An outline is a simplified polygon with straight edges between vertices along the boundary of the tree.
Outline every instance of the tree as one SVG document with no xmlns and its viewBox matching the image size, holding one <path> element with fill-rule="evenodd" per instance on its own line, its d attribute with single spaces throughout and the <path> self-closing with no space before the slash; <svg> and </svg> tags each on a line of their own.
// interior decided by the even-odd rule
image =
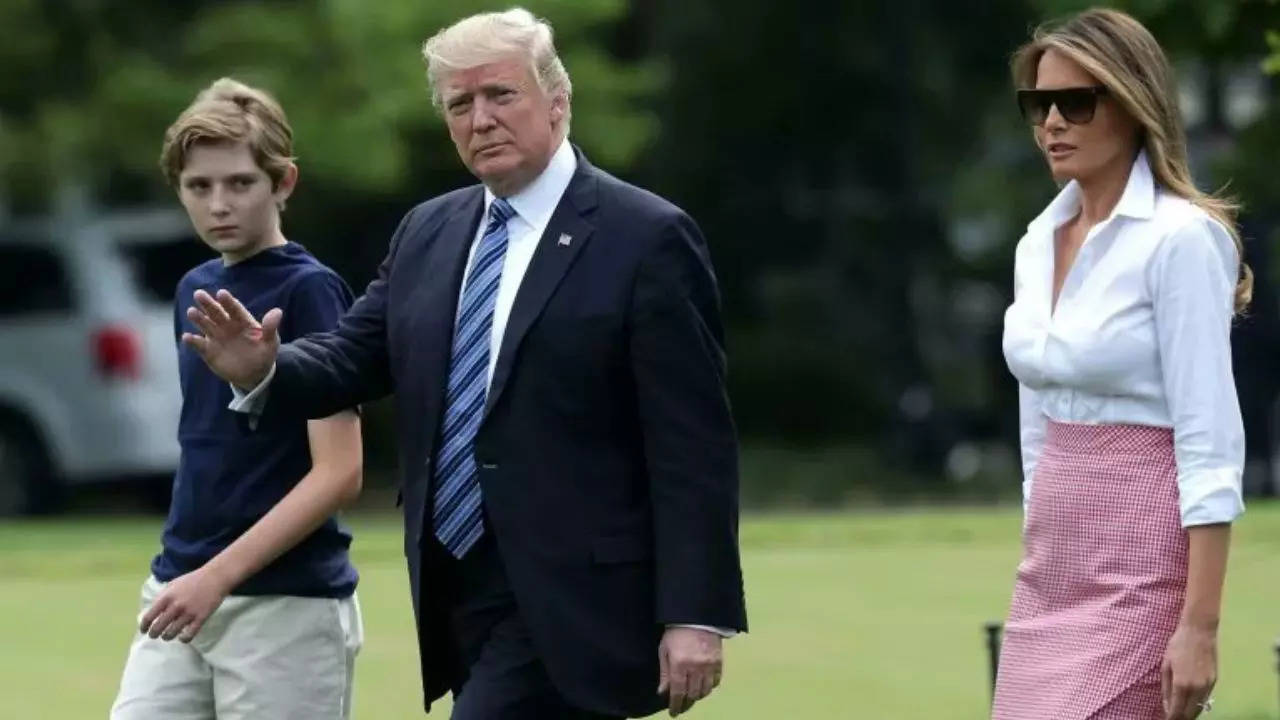
<svg viewBox="0 0 1280 720">
<path fill-rule="evenodd" d="M 154 195 L 159 189 L 155 161 L 164 129 L 202 86 L 226 74 L 274 91 L 291 117 L 304 180 L 359 198 L 406 194 L 422 196 L 422 180 L 457 180 L 460 176 L 437 114 L 430 108 L 420 53 L 424 37 L 462 16 L 490 8 L 491 3 L 469 0 L 444 4 L 408 1 L 314 0 L 307 2 L 139 2 L 11 0 L 0 7 L 0 62 L 7 70 L 0 82 L 0 179 L 19 206 L 36 206 L 57 185 L 70 179 L 88 184 L 107 200 L 132 200 Z M 642 64 L 616 62 L 598 39 L 626 11 L 625 0 L 547 0 L 530 4 L 554 22 L 560 51 L 577 85 L 574 137 L 605 165 L 624 166 L 634 159 L 655 132 L 653 121 L 635 103 L 654 90 L 658 74 Z"/>
<path fill-rule="evenodd" d="M 821 1 L 802 8 L 776 3 L 725 4 L 702 0 L 658 5 L 653 47 L 672 67 L 659 150 L 650 157 L 648 176 L 693 211 L 710 238 L 731 322 L 731 378 L 736 411 L 746 435 L 799 441 L 884 443 L 887 428 L 908 429 L 903 455 L 936 471 L 950 440 L 938 436 L 963 421 L 932 423 L 957 405 L 946 396 L 969 392 L 956 368 L 969 360 L 949 342 L 950 303 L 960 270 L 949 242 L 949 201 L 957 171 L 983 150 L 973 142 L 994 103 L 1007 101 L 1006 54 L 1021 38 L 1028 17 L 1018 1 L 984 3 L 981 9 L 954 3 Z"/>
</svg>

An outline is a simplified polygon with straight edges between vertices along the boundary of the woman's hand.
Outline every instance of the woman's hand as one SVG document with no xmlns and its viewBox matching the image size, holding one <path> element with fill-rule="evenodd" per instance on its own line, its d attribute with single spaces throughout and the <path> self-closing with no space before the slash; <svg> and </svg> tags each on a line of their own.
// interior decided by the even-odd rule
<svg viewBox="0 0 1280 720">
<path fill-rule="evenodd" d="M 1193 720 L 1203 712 L 1215 685 L 1217 677 L 1217 633 L 1215 627 L 1190 624 L 1184 622 L 1178 626 L 1169 642 L 1162 665 L 1162 693 L 1166 720 Z"/>
</svg>

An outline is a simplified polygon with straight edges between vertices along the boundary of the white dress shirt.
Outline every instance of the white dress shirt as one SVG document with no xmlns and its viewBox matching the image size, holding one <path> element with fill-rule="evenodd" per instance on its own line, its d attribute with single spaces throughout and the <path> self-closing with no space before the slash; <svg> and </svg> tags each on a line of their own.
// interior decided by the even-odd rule
<svg viewBox="0 0 1280 720">
<path fill-rule="evenodd" d="M 508 243 L 493 312 L 488 373 L 488 382 L 491 383 L 508 320 L 520 286 L 539 242 L 577 167 L 577 159 L 566 137 L 556 150 L 544 171 L 524 189 L 505 198 L 517 214 L 507 221 Z M 465 273 L 460 289 L 458 306 L 460 311 L 462 294 L 465 290 L 474 256 L 488 223 L 490 206 L 496 197 L 486 186 L 484 193 L 484 210 L 469 252 Z"/>
<path fill-rule="evenodd" d="M 1005 315 L 1003 350 L 1010 369 L 1019 382 L 1024 504 L 1031 496 L 1035 468 L 1045 438 L 1046 418 L 1061 422 L 1097 424 L 1139 424 L 1173 429 L 1182 524 L 1188 526 L 1232 521 L 1243 512 L 1241 481 L 1244 458 L 1244 433 L 1232 371 L 1229 339 L 1238 269 L 1238 253 L 1229 231 L 1192 203 L 1156 187 L 1145 152 L 1133 164 L 1125 190 L 1109 218 L 1090 229 L 1064 281 L 1055 309 L 1052 304 L 1055 230 L 1080 213 L 1080 186 L 1073 180 L 1028 227 L 1016 250 L 1014 300 Z"/>
<path fill-rule="evenodd" d="M 543 172 L 524 189 L 506 198 L 516 214 L 507 221 L 508 243 L 493 312 L 488 373 L 488 384 L 492 380 L 506 328 L 518 291 L 540 241 L 577 168 L 577 161 L 571 145 L 566 137 L 561 143 Z M 228 408 L 234 411 L 259 414 L 266 401 L 267 388 L 274 376 L 274 364 L 265 379 L 248 394 L 232 385 L 234 398 Z M 459 309 L 474 255 L 488 225 L 489 210 L 495 196 L 486 186 L 484 193 L 484 209 L 470 248 L 465 273 L 459 295 Z M 672 627 L 687 627 L 711 632 L 730 638 L 737 633 L 731 629 L 689 624 L 677 624 Z"/>
</svg>

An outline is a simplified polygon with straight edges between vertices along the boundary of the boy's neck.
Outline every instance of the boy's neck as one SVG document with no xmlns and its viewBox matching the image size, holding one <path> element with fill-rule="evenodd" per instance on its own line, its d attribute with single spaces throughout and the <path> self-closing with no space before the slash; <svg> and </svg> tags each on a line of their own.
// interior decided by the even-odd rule
<svg viewBox="0 0 1280 720">
<path fill-rule="evenodd" d="M 275 232 L 265 237 L 263 241 L 242 251 L 234 253 L 225 253 L 221 255 L 224 265 L 228 267 L 242 262 L 268 249 L 287 245 L 287 240 L 277 228 Z"/>
</svg>

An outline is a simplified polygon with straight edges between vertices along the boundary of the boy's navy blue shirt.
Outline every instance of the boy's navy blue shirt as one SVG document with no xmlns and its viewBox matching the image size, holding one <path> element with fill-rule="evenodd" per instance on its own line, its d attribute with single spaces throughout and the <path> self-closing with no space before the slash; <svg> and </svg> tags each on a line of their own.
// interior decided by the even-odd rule
<svg viewBox="0 0 1280 720">
<path fill-rule="evenodd" d="M 246 416 L 226 409 L 233 397 L 229 385 L 211 372 L 196 351 L 178 342 L 179 364 L 183 403 L 178 432 L 181 454 L 160 552 L 152 562 L 152 572 L 162 583 L 198 569 L 238 538 L 272 508 L 310 471 L 312 464 L 305 418 L 267 410 L 251 430 Z M 354 299 L 349 288 L 337 274 L 319 262 L 301 246 L 292 242 L 265 250 L 229 267 L 217 258 L 190 270 L 178 284 L 175 307 L 175 339 L 185 332 L 200 332 L 185 316 L 195 290 L 229 290 L 257 318 L 276 306 L 284 311 L 279 335 L 284 343 L 308 333 L 332 330 Z M 284 595 L 343 598 L 353 594 L 359 577 L 347 557 L 352 535 L 332 517 L 313 533 L 232 591 L 236 595 Z"/>
</svg>

